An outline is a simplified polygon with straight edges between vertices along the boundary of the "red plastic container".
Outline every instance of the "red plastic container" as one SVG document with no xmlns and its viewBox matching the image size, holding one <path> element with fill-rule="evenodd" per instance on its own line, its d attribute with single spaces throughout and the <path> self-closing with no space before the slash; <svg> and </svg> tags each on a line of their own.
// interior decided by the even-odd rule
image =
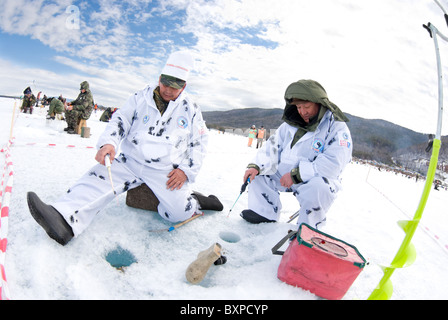
<svg viewBox="0 0 448 320">
<path fill-rule="evenodd" d="M 300 287 L 313 293 L 320 297 L 327 299 L 336 300 L 342 299 L 355 280 L 364 268 L 366 261 L 354 246 L 319 231 L 306 224 L 302 224 L 299 228 L 296 238 L 292 241 L 283 255 L 279 266 L 277 275 L 280 280 L 294 286 Z"/>
</svg>

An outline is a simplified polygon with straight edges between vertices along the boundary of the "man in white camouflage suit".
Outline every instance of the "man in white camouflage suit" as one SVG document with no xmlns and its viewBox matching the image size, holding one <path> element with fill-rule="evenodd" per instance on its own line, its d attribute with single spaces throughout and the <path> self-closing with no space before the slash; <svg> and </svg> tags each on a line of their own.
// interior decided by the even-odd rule
<svg viewBox="0 0 448 320">
<path fill-rule="evenodd" d="M 208 140 L 208 132 L 200 109 L 185 92 L 186 82 L 194 63 L 192 56 L 186 52 L 175 52 L 169 58 L 159 78 L 159 85 L 155 87 L 149 86 L 131 96 L 123 107 L 115 112 L 102 135 L 98 138 L 96 159 L 99 163 L 88 171 L 66 194 L 52 205 L 44 204 L 34 192 L 28 192 L 28 203 L 30 211 L 35 220 L 41 225 L 50 237 L 62 245 L 67 244 L 72 238 L 80 235 L 90 224 L 94 218 L 115 196 L 108 178 L 108 172 L 105 166 L 105 158 L 108 154 L 112 162 L 111 169 L 115 193 L 120 194 L 146 183 L 158 199 L 157 210 L 162 218 L 173 223 L 186 220 L 203 210 L 222 210 L 223 206 L 216 196 L 211 195 L 207 197 L 190 189 L 190 183 L 193 183 L 202 165 Z M 115 154 L 120 146 L 121 154 Z"/>
</svg>

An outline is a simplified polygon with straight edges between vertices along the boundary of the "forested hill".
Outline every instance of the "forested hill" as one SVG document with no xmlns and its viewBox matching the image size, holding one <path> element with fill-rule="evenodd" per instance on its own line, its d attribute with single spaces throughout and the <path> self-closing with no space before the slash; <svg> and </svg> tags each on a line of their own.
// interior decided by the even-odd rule
<svg viewBox="0 0 448 320">
<path fill-rule="evenodd" d="M 350 120 L 347 124 L 350 129 L 352 135 L 354 146 L 353 156 L 368 160 L 373 160 L 385 163 L 392 163 L 392 158 L 398 158 L 405 154 L 414 157 L 420 157 L 429 159 L 430 155 L 424 150 L 428 142 L 428 134 L 419 133 L 384 120 L 374 119 L 366 119 L 345 113 Z M 267 129 L 276 129 L 281 125 L 282 121 L 283 109 L 278 108 L 276 109 L 248 108 L 246 109 L 237 109 L 226 111 L 220 111 L 202 112 L 209 128 L 214 128 L 223 130 L 228 129 L 241 129 L 244 131 L 254 124 L 257 128 L 263 126 Z M 440 154 L 440 159 L 448 160 L 448 155 L 447 148 L 443 147 Z M 442 141 L 442 146 L 446 145 L 445 141 L 448 142 L 448 138 L 446 136 Z"/>
</svg>

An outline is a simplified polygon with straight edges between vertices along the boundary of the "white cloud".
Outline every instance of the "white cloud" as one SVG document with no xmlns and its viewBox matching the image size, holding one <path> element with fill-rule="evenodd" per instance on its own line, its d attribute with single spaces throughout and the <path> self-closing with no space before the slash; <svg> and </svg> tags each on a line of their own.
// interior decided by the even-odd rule
<svg viewBox="0 0 448 320">
<path fill-rule="evenodd" d="M 60 50 L 71 43 L 76 43 L 79 38 L 79 31 L 73 30 L 66 28 L 66 21 L 68 16 L 64 10 L 72 3 L 68 0 L 60 0 L 47 3 L 44 1 L 31 1 L 21 0 L 15 1 L 1 0 L 0 3 L 2 10 L 0 10 L 0 29 L 7 33 L 30 36 L 55 49 Z"/>
<path fill-rule="evenodd" d="M 67 17 L 65 9 L 72 1 L 0 1 L 0 28 L 5 32 L 30 36 L 59 51 L 54 61 L 79 70 L 79 74 L 60 76 L 50 72 L 55 87 L 66 82 L 77 89 L 80 81 L 89 78 L 97 100 L 105 104 L 121 104 L 133 91 L 157 80 L 162 64 L 172 50 L 180 49 L 192 41 L 193 45 L 189 47 L 198 57 L 197 69 L 188 85 L 200 105 L 206 110 L 248 107 L 283 108 L 283 91 L 291 82 L 304 78 L 314 79 L 322 83 L 332 100 L 344 111 L 364 117 L 383 118 L 419 131 L 430 131 L 434 126 L 433 105 L 437 105 L 436 69 L 433 42 L 421 25 L 430 21 L 444 30 L 445 22 L 439 8 L 432 1 L 387 1 L 322 0 L 318 1 L 292 0 L 175 0 L 153 1 L 149 0 L 97 1 L 98 9 L 92 11 L 92 2 L 78 2 L 81 18 L 79 31 L 63 27 Z M 193 40 L 179 40 L 179 34 L 184 36 Z M 20 67 L 14 65 L 13 70 L 21 74 Z M 51 80 L 39 78 L 41 83 Z M 46 70 L 28 70 L 33 72 Z"/>
<path fill-rule="evenodd" d="M 202 76 L 213 78 L 209 83 L 216 83 L 215 78 L 226 79 L 237 78 L 239 82 L 225 81 L 219 86 L 210 85 L 207 89 L 207 96 L 221 97 L 220 91 L 228 91 L 227 97 L 238 96 L 233 105 L 228 99 L 219 99 L 212 104 L 207 101 L 207 105 L 224 108 L 236 105 L 271 107 L 277 102 L 277 107 L 283 107 L 283 93 L 288 83 L 304 78 L 311 78 L 320 81 L 328 91 L 330 98 L 345 111 L 357 115 L 374 118 L 384 118 L 415 130 L 429 131 L 434 128 L 432 119 L 436 117 L 433 110 L 428 107 L 436 98 L 436 74 L 433 43 L 421 25 L 431 20 L 444 26 L 443 16 L 437 10 L 433 10 L 430 3 L 420 1 L 392 2 L 385 0 L 372 2 L 328 1 L 256 1 L 229 1 L 220 6 L 210 3 L 190 8 L 186 24 L 198 38 L 197 51 L 205 53 L 201 65 Z M 262 37 L 278 43 L 276 49 L 247 45 L 221 34 L 223 27 L 239 29 L 259 24 L 267 27 Z M 236 93 L 235 84 L 239 89 L 253 94 Z M 414 121 L 419 118 L 426 121 Z"/>
</svg>

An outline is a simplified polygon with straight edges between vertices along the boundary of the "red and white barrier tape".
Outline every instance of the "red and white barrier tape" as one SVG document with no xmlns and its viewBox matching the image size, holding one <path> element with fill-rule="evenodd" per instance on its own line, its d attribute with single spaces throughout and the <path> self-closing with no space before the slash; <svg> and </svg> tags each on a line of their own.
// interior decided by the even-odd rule
<svg viewBox="0 0 448 320">
<path fill-rule="evenodd" d="M 50 144 L 40 143 L 33 143 L 17 144 L 13 142 L 14 138 L 11 138 L 6 147 L 0 150 L 5 156 L 5 162 L 0 191 L 0 270 L 0 300 L 9 300 L 11 299 L 6 276 L 5 261 L 7 245 L 8 241 L 7 236 L 8 231 L 9 213 L 10 202 L 13 183 L 13 165 L 10 154 L 10 149 L 11 145 L 18 146 L 33 146 L 48 147 L 52 148 L 56 147 L 75 148 L 82 148 L 93 149 L 96 147 L 90 146 L 60 145 L 49 143 Z"/>
<path fill-rule="evenodd" d="M 5 162 L 4 171 L 2 177 L 2 181 L 0 191 L 0 300 L 10 300 L 10 294 L 8 286 L 6 277 L 5 262 L 7 242 L 7 238 L 9 217 L 9 211 L 13 182 L 13 164 L 10 158 L 9 148 L 12 142 L 10 141 L 7 148 L 4 152 L 5 152 Z"/>
<path fill-rule="evenodd" d="M 420 223 L 418 226 L 419 227 L 433 240 L 448 254 L 448 244 L 444 243 L 441 242 L 441 237 L 436 234 L 430 230 L 427 226 L 425 226 Z M 405 215 L 407 219 L 412 219 L 408 214 L 399 207 L 381 191 L 368 181 L 368 177 L 370 172 L 370 168 L 369 167 L 369 172 L 367 175 L 366 179 L 366 183 L 368 184 L 397 208 L 401 213 Z"/>
<path fill-rule="evenodd" d="M 53 148 L 55 147 L 74 148 L 82 148 L 93 149 L 96 147 L 90 146 L 84 146 L 68 145 L 64 145 L 49 143 L 39 143 L 33 142 L 31 143 L 14 143 L 14 146 L 30 146 L 49 147 Z M 3 151 L 3 150 L 4 149 L 0 150 Z"/>
</svg>

